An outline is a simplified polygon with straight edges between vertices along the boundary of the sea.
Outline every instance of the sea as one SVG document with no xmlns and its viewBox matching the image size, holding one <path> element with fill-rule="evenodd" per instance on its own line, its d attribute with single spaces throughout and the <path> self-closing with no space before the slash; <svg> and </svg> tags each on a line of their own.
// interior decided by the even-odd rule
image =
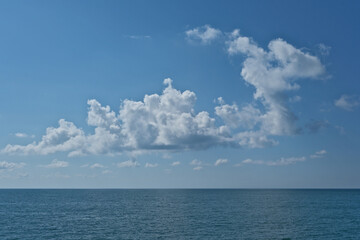
<svg viewBox="0 0 360 240">
<path fill-rule="evenodd" d="M 313 190 L 299 189 L 293 190 L 245 189 L 126 189 L 3 189 L 0 192 L 0 240 L 17 239 L 21 240 L 54 239 L 178 239 L 297 239 L 349 239 L 360 240 L 360 190 Z"/>
</svg>

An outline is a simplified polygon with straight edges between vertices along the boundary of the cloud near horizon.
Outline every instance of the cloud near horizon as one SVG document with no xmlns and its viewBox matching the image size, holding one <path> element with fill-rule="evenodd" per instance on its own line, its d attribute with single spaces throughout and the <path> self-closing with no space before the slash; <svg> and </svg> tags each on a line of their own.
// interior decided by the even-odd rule
<svg viewBox="0 0 360 240">
<path fill-rule="evenodd" d="M 22 162 L 20 163 L 10 162 L 4 161 L 0 161 L 0 171 L 5 171 L 3 170 L 9 171 L 13 171 L 15 169 L 21 168 L 25 166 L 26 164 Z"/>
<path fill-rule="evenodd" d="M 89 107 L 88 112 L 87 124 L 94 127 L 94 133 L 86 133 L 73 123 L 60 118 L 58 127 L 48 127 L 40 141 L 25 145 L 14 145 L 8 144 L 1 152 L 9 154 L 36 154 L 45 155 L 57 152 L 68 152 L 68 156 L 86 155 L 119 154 L 123 152 L 175 151 L 200 150 L 218 146 L 238 148 L 244 147 L 255 148 L 276 145 L 277 143 L 271 136 L 291 135 L 300 133 L 295 123 L 297 118 L 289 107 L 291 100 L 289 93 L 300 88 L 295 80 L 307 78 L 315 79 L 324 74 L 325 69 L 318 58 L 298 49 L 281 39 L 272 40 L 269 44 L 267 51 L 258 46 L 252 39 L 240 35 L 239 29 L 229 34 L 225 36 L 229 37 L 226 42 L 227 51 L 230 56 L 240 54 L 245 56 L 241 73 L 242 78 L 249 84 L 255 87 L 254 100 L 261 104 L 261 109 L 250 103 L 241 105 L 241 109 L 235 102 L 231 105 L 225 103 L 224 99 L 219 97 L 218 104 L 214 109 L 214 115 L 219 116 L 218 121 L 207 111 L 195 112 L 196 94 L 190 90 L 180 91 L 174 88 L 170 77 L 164 80 L 165 88 L 161 94 L 145 95 L 142 101 L 124 100 L 121 105 L 118 114 L 111 110 L 109 106 L 103 106 L 95 99 L 88 100 Z M 206 25 L 186 32 L 188 37 L 198 37 L 202 42 L 207 44 L 220 35 L 221 31 Z M 134 166 L 133 160 L 118 164 L 119 167 Z"/>
<path fill-rule="evenodd" d="M 242 161 L 241 163 L 235 164 L 236 167 L 240 167 L 247 164 L 259 165 L 274 166 L 283 166 L 295 164 L 299 162 L 303 162 L 307 160 L 307 157 L 303 156 L 301 157 L 291 157 L 285 158 L 283 157 L 278 160 L 272 161 L 254 160 L 249 158 Z M 324 157 L 327 152 L 326 150 L 320 150 L 309 156 L 310 159 L 320 158 Z"/>
<path fill-rule="evenodd" d="M 42 165 L 41 167 L 50 168 L 64 168 L 69 166 L 69 163 L 65 161 L 60 161 L 56 159 L 54 159 L 50 164 L 46 165 Z"/>
<path fill-rule="evenodd" d="M 241 166 L 245 164 L 265 165 L 270 166 L 284 166 L 294 164 L 298 162 L 301 162 L 306 161 L 306 157 L 292 157 L 288 158 L 280 158 L 279 160 L 273 161 L 254 160 L 250 159 L 246 159 L 239 164 L 235 165 L 237 166 Z"/>
</svg>

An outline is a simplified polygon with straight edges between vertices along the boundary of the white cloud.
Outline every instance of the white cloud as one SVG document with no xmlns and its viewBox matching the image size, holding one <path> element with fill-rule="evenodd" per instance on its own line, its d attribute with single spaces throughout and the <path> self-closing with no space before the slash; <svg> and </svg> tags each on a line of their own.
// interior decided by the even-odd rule
<svg viewBox="0 0 360 240">
<path fill-rule="evenodd" d="M 137 167 L 141 165 L 136 161 L 132 160 L 128 160 L 128 161 L 121 162 L 117 164 L 117 167 L 121 168 L 126 167 Z"/>
<path fill-rule="evenodd" d="M 214 40 L 222 35 L 221 31 L 217 29 L 213 28 L 209 25 L 203 25 L 205 26 L 195 28 L 187 31 L 185 33 L 188 39 L 192 41 L 199 41 L 203 44 L 208 44 Z"/>
<path fill-rule="evenodd" d="M 176 166 L 180 165 L 180 162 L 178 161 L 176 161 L 172 163 L 171 166 Z"/>
<path fill-rule="evenodd" d="M 33 138 L 36 136 L 34 135 L 29 135 L 25 133 L 23 133 L 17 132 L 19 133 L 15 133 L 14 135 L 19 138 Z"/>
<path fill-rule="evenodd" d="M 196 165 L 198 166 L 202 165 L 202 161 L 195 159 L 191 161 L 190 164 L 191 165 Z"/>
<path fill-rule="evenodd" d="M 54 159 L 51 163 L 47 165 L 43 165 L 43 167 L 48 168 L 64 168 L 69 166 L 69 163 L 65 161 L 60 161 L 56 159 Z"/>
<path fill-rule="evenodd" d="M 241 73 L 244 80 L 249 84 L 255 87 L 256 91 L 254 95 L 254 100 L 259 100 L 264 105 L 266 112 L 260 116 L 261 126 L 261 130 L 264 134 L 277 135 L 289 135 L 297 133 L 298 129 L 295 124 L 297 118 L 293 112 L 288 107 L 289 98 L 287 93 L 298 89 L 301 87 L 294 81 L 303 78 L 317 78 L 324 74 L 325 69 L 318 58 L 302 51 L 298 49 L 281 39 L 271 40 L 268 46 L 269 52 L 258 46 L 253 40 L 247 37 L 241 36 L 239 30 L 235 30 L 231 35 L 231 39 L 227 42 L 229 55 L 241 54 L 246 56 Z M 257 119 L 255 114 L 254 119 Z"/>
<path fill-rule="evenodd" d="M 9 171 L 13 171 L 15 169 L 21 168 L 25 166 L 26 164 L 22 162 L 20 163 L 10 162 L 4 161 L 0 161 L 0 171 L 4 170 Z"/>
<path fill-rule="evenodd" d="M 215 163 L 213 164 L 216 166 L 220 166 L 218 165 L 224 164 L 228 162 L 228 159 L 217 159 Z"/>
<path fill-rule="evenodd" d="M 158 166 L 158 164 L 157 163 L 153 164 L 149 163 L 146 163 L 145 166 L 145 168 L 153 168 Z"/>
<path fill-rule="evenodd" d="M 70 151 L 81 147 L 84 140 L 84 134 L 82 130 L 77 128 L 73 123 L 65 121 L 64 119 L 59 119 L 59 127 L 57 128 L 50 127 L 46 129 L 46 134 L 43 136 L 41 141 L 37 143 L 35 142 L 24 146 L 20 145 L 12 145 L 8 144 L 2 151 L 6 153 L 21 154 L 39 154 L 44 155 L 53 153 L 61 151 Z"/>
<path fill-rule="evenodd" d="M 112 172 L 109 170 L 104 170 L 100 173 L 104 174 L 108 174 Z"/>
<path fill-rule="evenodd" d="M 298 162 L 302 162 L 306 160 L 306 157 L 291 157 L 289 158 L 282 158 L 279 160 L 275 161 L 271 161 L 266 165 L 273 166 L 280 166 L 294 164 Z"/>
<path fill-rule="evenodd" d="M 314 159 L 315 158 L 321 158 L 328 152 L 325 150 L 321 150 L 319 151 L 318 151 L 314 154 L 309 157 L 312 158 Z"/>
<path fill-rule="evenodd" d="M 318 154 L 322 155 L 327 153 L 327 151 L 325 150 L 321 150 L 315 153 Z"/>
<path fill-rule="evenodd" d="M 321 55 L 322 55 L 326 56 L 330 54 L 331 47 L 326 45 L 322 43 L 321 43 L 317 45 Z"/>
<path fill-rule="evenodd" d="M 355 95 L 349 95 L 343 94 L 339 99 L 335 100 L 334 104 L 338 107 L 348 111 L 352 111 L 357 107 L 360 105 L 360 97 Z"/>
<path fill-rule="evenodd" d="M 271 166 L 283 166 L 297 163 L 298 162 L 302 162 L 306 160 L 306 157 L 291 157 L 289 158 L 282 158 L 278 160 L 274 161 L 270 161 L 256 160 L 249 159 L 243 160 L 241 164 L 237 164 L 236 166 L 240 166 L 246 164 L 264 165 Z"/>
<path fill-rule="evenodd" d="M 89 167 L 93 169 L 96 168 L 104 168 L 106 167 L 101 164 L 97 163 L 94 164 Z"/>
<path fill-rule="evenodd" d="M 111 110 L 109 106 L 103 106 L 95 99 L 88 100 L 89 107 L 87 121 L 88 125 L 94 127 L 93 133 L 86 133 L 74 124 L 63 119 L 59 119 L 59 127 L 48 127 L 41 140 L 27 145 L 14 145 L 8 144 L 1 152 L 11 154 L 39 154 L 44 155 L 59 152 L 68 152 L 69 156 L 84 155 L 111 155 L 126 152 L 131 154 L 152 151 L 175 151 L 200 150 L 218 146 L 239 148 L 244 147 L 256 148 L 270 146 L 278 144 L 271 136 L 297 134 L 299 130 L 295 123 L 297 118 L 287 105 L 294 99 L 299 99 L 298 96 L 288 96 L 290 92 L 300 88 L 296 80 L 303 78 L 318 78 L 325 70 L 319 59 L 294 47 L 281 39 L 272 40 L 268 46 L 268 51 L 258 47 L 252 39 L 240 35 L 240 31 L 236 30 L 228 36 L 227 49 L 230 55 L 241 54 L 245 56 L 241 74 L 245 82 L 255 87 L 254 103 L 237 105 L 236 102 L 229 106 L 221 97 L 218 99 L 219 105 L 215 107 L 215 114 L 220 117 L 217 121 L 210 113 L 205 111 L 195 112 L 196 94 L 190 90 L 180 91 L 174 88 L 170 77 L 164 80 L 165 88 L 161 94 L 145 95 L 143 99 L 139 101 L 125 99 L 122 103 L 118 113 Z M 205 26 L 187 31 L 188 38 L 196 38 L 204 43 L 209 43 L 221 34 L 220 30 Z M 257 109 L 258 102 L 263 105 Z"/>
<path fill-rule="evenodd" d="M 125 37 L 132 39 L 138 40 L 145 39 L 149 39 L 153 38 L 149 35 L 126 35 Z"/>
<path fill-rule="evenodd" d="M 191 161 L 190 164 L 191 165 L 196 166 L 192 169 L 196 171 L 203 169 L 203 168 L 202 164 L 203 165 L 202 161 L 198 160 L 199 159 L 195 159 Z"/>
<path fill-rule="evenodd" d="M 201 166 L 197 166 L 193 168 L 193 170 L 198 171 L 204 168 Z"/>
<path fill-rule="evenodd" d="M 188 90 L 182 92 L 173 88 L 171 79 L 165 79 L 164 82 L 167 86 L 161 95 L 155 94 L 145 96 L 143 101 L 124 100 L 118 115 L 112 111 L 109 106 L 103 106 L 94 99 L 88 101 L 89 107 L 87 123 L 95 127 L 94 134 L 87 135 L 72 123 L 61 119 L 57 128 L 49 127 L 41 141 L 32 143 L 24 146 L 20 145 L 8 145 L 2 150 L 6 153 L 17 154 L 49 154 L 61 151 L 68 151 L 70 156 L 92 154 L 114 154 L 126 151 L 173 150 L 204 149 L 218 145 L 238 145 L 237 140 L 227 131 L 225 126 L 216 127 L 214 118 L 210 117 L 208 112 L 203 111 L 196 114 L 193 108 L 196 100 L 196 94 Z"/>
<path fill-rule="evenodd" d="M 260 118 L 261 114 L 260 110 L 256 109 L 251 105 L 244 106 L 240 111 L 236 104 L 231 105 L 225 104 L 225 102 L 221 97 L 221 100 L 219 100 L 220 106 L 215 107 L 215 112 L 226 124 L 228 126 L 232 128 L 242 127 L 246 129 L 253 129 L 256 124 L 260 122 Z"/>
<path fill-rule="evenodd" d="M 26 138 L 28 135 L 24 133 L 15 133 L 15 136 L 19 138 Z"/>
</svg>

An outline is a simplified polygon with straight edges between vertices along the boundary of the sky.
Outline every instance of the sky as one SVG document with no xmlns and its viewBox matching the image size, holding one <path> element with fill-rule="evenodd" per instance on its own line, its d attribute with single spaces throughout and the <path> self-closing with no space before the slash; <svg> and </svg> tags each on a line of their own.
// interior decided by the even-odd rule
<svg viewBox="0 0 360 240">
<path fill-rule="evenodd" d="M 360 32 L 358 27 L 360 6 L 358 1 L 157 1 L 16 1 L 0 1 L 0 188 L 360 188 L 360 92 L 358 58 L 360 54 Z"/>
</svg>

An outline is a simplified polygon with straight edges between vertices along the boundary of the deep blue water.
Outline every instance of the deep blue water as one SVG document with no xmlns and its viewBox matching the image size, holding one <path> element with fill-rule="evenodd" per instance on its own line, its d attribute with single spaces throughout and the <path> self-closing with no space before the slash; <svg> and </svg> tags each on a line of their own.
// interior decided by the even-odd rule
<svg viewBox="0 0 360 240">
<path fill-rule="evenodd" d="M 328 239 L 360 239 L 360 190 L 0 190 L 0 239 L 125 239 Z"/>
</svg>

